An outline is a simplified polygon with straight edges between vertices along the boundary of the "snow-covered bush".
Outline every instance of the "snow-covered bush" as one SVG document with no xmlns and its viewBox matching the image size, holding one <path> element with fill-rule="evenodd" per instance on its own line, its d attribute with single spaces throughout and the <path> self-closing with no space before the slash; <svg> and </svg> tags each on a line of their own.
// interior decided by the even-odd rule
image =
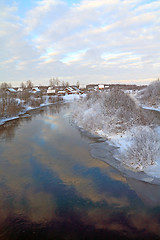
<svg viewBox="0 0 160 240">
<path fill-rule="evenodd" d="M 146 125 L 150 124 L 153 120 L 152 114 L 148 117 L 143 109 L 137 106 L 135 102 L 129 95 L 118 89 L 112 89 L 109 93 L 101 92 L 95 92 L 86 96 L 85 98 L 76 105 L 73 112 L 74 118 L 77 124 L 78 125 L 93 133 L 98 133 L 99 131 L 103 131 L 104 135 L 108 136 L 112 134 L 116 134 L 121 133 L 132 127 L 134 125 Z"/>
<path fill-rule="evenodd" d="M 149 165 L 154 165 L 160 156 L 160 137 L 155 130 L 150 128 L 150 127 L 145 126 L 145 127 L 140 126 L 132 129 L 131 130 L 129 134 L 130 134 L 130 139 L 128 139 L 131 144 L 125 150 L 121 155 L 120 157 L 123 163 L 128 166 L 138 170 L 142 170 Z"/>
<path fill-rule="evenodd" d="M 87 130 L 93 133 L 95 133 L 96 130 L 100 128 L 102 128 L 103 116 L 101 107 L 102 105 L 102 97 L 98 94 L 95 92 L 96 93 L 91 93 L 89 94 L 84 98 L 76 104 L 74 104 L 73 117 L 78 126 L 82 127 Z"/>
<path fill-rule="evenodd" d="M 153 82 L 149 85 L 138 94 L 138 96 L 143 103 L 148 105 L 151 106 L 160 106 L 160 81 L 158 80 Z"/>
<path fill-rule="evenodd" d="M 106 108 L 106 112 L 107 116 L 109 114 L 112 116 L 116 116 L 116 117 L 121 125 L 121 128 L 125 130 L 129 127 L 130 127 L 134 124 L 143 125 L 145 125 L 151 122 L 153 119 L 152 114 L 148 119 L 148 116 L 136 103 L 129 95 L 125 93 L 121 90 L 117 89 L 113 89 L 107 94 L 106 95 L 105 99 L 104 104 Z"/>
</svg>

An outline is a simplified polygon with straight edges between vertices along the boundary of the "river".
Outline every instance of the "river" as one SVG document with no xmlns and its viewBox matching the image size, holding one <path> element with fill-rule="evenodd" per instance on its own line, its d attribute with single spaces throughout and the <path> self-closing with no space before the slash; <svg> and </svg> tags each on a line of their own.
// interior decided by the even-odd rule
<svg viewBox="0 0 160 240">
<path fill-rule="evenodd" d="M 160 186 L 150 184 L 130 178 L 126 178 L 117 170 L 100 160 L 93 158 L 90 153 L 90 145 L 100 140 L 86 135 L 79 131 L 73 124 L 69 116 L 70 112 L 68 104 L 56 103 L 58 104 L 31 112 L 30 118 L 24 118 L 11 122 L 0 128 L 0 240 L 27 240 L 56 239 L 77 240 L 81 239 L 85 240 L 94 239 L 160 239 Z"/>
</svg>

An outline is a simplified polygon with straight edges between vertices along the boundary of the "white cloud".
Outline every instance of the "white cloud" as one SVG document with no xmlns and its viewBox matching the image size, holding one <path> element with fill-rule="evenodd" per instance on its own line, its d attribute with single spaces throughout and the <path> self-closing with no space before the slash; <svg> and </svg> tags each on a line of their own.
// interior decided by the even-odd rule
<svg viewBox="0 0 160 240">
<path fill-rule="evenodd" d="M 88 82 L 105 80 L 117 82 L 116 81 L 135 79 L 147 79 L 159 77 L 160 50 L 160 30 L 159 26 L 160 22 L 160 2 L 156 1 L 150 2 L 137 0 L 133 1 L 125 0 L 85 0 L 68 6 L 67 1 L 49 0 L 35 1 L 35 6 L 25 13 L 23 18 L 18 15 L 18 5 L 10 6 L 1 5 L 0 27 L 1 47 L 1 69 L 3 80 L 13 81 L 14 78 L 20 81 L 30 78 L 33 80 L 41 81 L 55 75 L 63 79 L 67 78 L 73 82 L 75 75 L 75 81 L 79 80 L 83 83 Z"/>
<path fill-rule="evenodd" d="M 60 14 L 60 10 L 62 10 L 62 6 L 65 5 L 64 2 L 56 0 L 44 0 L 37 2 L 37 3 L 36 7 L 35 7 L 28 12 L 27 12 L 25 20 L 24 18 L 24 23 L 26 26 L 26 33 L 30 33 L 31 31 L 36 30 L 37 32 L 36 28 L 40 28 L 43 24 L 45 28 L 50 22 L 50 21 L 54 21 L 52 20 L 58 17 L 57 16 Z M 46 21 L 47 19 L 47 23 Z"/>
</svg>

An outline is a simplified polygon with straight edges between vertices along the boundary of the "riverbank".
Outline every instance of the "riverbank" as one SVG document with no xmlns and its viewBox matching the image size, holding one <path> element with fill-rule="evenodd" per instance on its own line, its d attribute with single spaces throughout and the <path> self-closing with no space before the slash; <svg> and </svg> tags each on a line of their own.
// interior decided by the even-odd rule
<svg viewBox="0 0 160 240">
<path fill-rule="evenodd" d="M 155 178 L 160 178 L 160 138 L 160 119 L 155 117 L 153 112 L 148 113 L 136 104 L 133 99 L 121 91 L 114 90 L 108 94 L 110 95 L 105 94 L 88 96 L 82 101 L 78 103 L 73 111 L 73 117 L 75 124 L 81 128 L 106 140 L 106 144 L 110 145 L 116 149 L 109 158 L 109 162 L 112 157 L 116 160 L 117 165 L 116 168 L 121 167 L 138 174 L 142 173 L 146 174 L 147 181 L 151 182 Z M 105 156 L 108 154 L 108 148 L 107 146 Z M 96 153 L 97 157 L 100 154 L 101 159 L 101 153 Z M 98 150 L 101 152 L 101 148 Z"/>
<path fill-rule="evenodd" d="M 104 135 L 95 133 L 95 134 L 89 132 L 84 129 L 79 127 L 80 126 L 75 125 L 83 135 L 88 137 L 93 140 L 95 140 L 95 142 L 90 144 L 89 143 L 91 156 L 104 162 L 116 169 L 126 178 L 131 178 L 144 182 L 156 185 L 160 185 L 160 159 L 155 165 L 151 166 L 147 166 L 149 167 L 142 171 L 138 170 L 122 163 L 122 162 L 118 157 L 121 151 L 125 149 L 128 144 L 130 144 L 127 139 L 121 138 L 121 142 L 119 137 L 116 138 L 115 135 L 113 138 L 107 139 Z M 158 129 L 160 135 L 160 126 Z"/>
<path fill-rule="evenodd" d="M 73 94 L 71 95 L 67 95 L 59 97 L 52 97 L 55 101 L 52 103 L 49 102 L 49 97 L 47 96 L 45 96 L 46 100 L 45 102 L 40 104 L 40 106 L 34 107 L 26 105 L 26 107 L 24 104 L 25 111 L 24 109 L 21 113 L 20 111 L 16 116 L 1 118 L 0 119 L 0 126 L 2 126 L 6 123 L 11 121 L 16 120 L 22 117 L 23 116 L 29 117 L 28 113 L 33 110 L 39 109 L 41 108 L 55 104 L 60 101 L 60 99 L 64 101 L 62 102 L 72 102 L 72 101 L 80 99 L 81 95 Z M 19 98 L 18 101 L 19 102 L 20 102 Z"/>
<path fill-rule="evenodd" d="M 48 106 L 53 104 L 55 103 L 45 103 L 47 104 L 42 104 L 38 107 L 32 107 L 30 106 L 26 107 L 25 111 L 21 112 L 16 116 L 3 118 L 0 119 L 0 126 L 2 126 L 6 123 L 11 121 L 16 120 L 22 117 L 23 116 L 29 117 L 30 115 L 28 113 L 33 110 L 40 109 L 40 108 Z"/>
<path fill-rule="evenodd" d="M 131 178 L 135 179 L 152 184 L 160 185 L 160 173 L 159 175 L 160 167 L 160 162 L 158 163 L 158 167 L 157 165 L 152 168 L 148 169 L 148 171 L 140 171 L 142 172 L 137 171 L 132 168 L 129 168 L 129 167 L 122 164 L 121 163 L 114 155 L 117 155 L 118 153 L 118 148 L 117 148 L 110 143 L 109 141 L 104 141 L 106 142 L 102 142 L 94 143 L 90 144 L 90 151 L 93 158 L 99 159 L 105 162 L 119 171 L 120 171 L 123 176 L 127 178 Z M 155 174 L 155 170 L 157 174 Z"/>
<path fill-rule="evenodd" d="M 144 109 L 155 111 L 160 112 L 160 107 L 151 107 L 146 105 L 140 104 L 140 106 Z"/>
</svg>

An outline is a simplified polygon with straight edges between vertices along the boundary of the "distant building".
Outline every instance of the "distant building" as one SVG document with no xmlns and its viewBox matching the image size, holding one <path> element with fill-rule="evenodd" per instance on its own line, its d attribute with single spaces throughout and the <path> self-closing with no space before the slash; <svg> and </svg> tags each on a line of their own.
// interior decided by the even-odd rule
<svg viewBox="0 0 160 240">
<path fill-rule="evenodd" d="M 48 87 L 47 92 L 48 95 L 55 95 L 56 93 L 56 92 L 55 88 L 51 87 Z"/>
<path fill-rule="evenodd" d="M 109 89 L 110 85 L 104 85 L 104 89 Z"/>
<path fill-rule="evenodd" d="M 61 90 L 60 89 L 57 93 L 58 96 L 65 96 L 66 92 L 67 91 Z"/>
<path fill-rule="evenodd" d="M 71 87 L 67 87 L 65 90 L 67 94 L 76 94 L 77 93 L 76 90 L 75 90 Z"/>
<path fill-rule="evenodd" d="M 16 94 L 18 92 L 13 88 L 8 88 L 7 87 L 6 92 L 12 94 Z"/>
<path fill-rule="evenodd" d="M 98 87 L 99 90 L 104 90 L 104 84 L 99 84 Z"/>
<path fill-rule="evenodd" d="M 90 84 L 86 86 L 87 90 L 90 91 L 94 91 L 98 89 L 98 84 Z"/>
<path fill-rule="evenodd" d="M 39 88 L 37 87 L 33 88 L 32 89 L 32 93 L 40 93 L 41 92 Z"/>
<path fill-rule="evenodd" d="M 22 92 L 23 90 L 22 86 L 21 88 L 20 86 L 17 90 L 17 92 Z"/>
</svg>

